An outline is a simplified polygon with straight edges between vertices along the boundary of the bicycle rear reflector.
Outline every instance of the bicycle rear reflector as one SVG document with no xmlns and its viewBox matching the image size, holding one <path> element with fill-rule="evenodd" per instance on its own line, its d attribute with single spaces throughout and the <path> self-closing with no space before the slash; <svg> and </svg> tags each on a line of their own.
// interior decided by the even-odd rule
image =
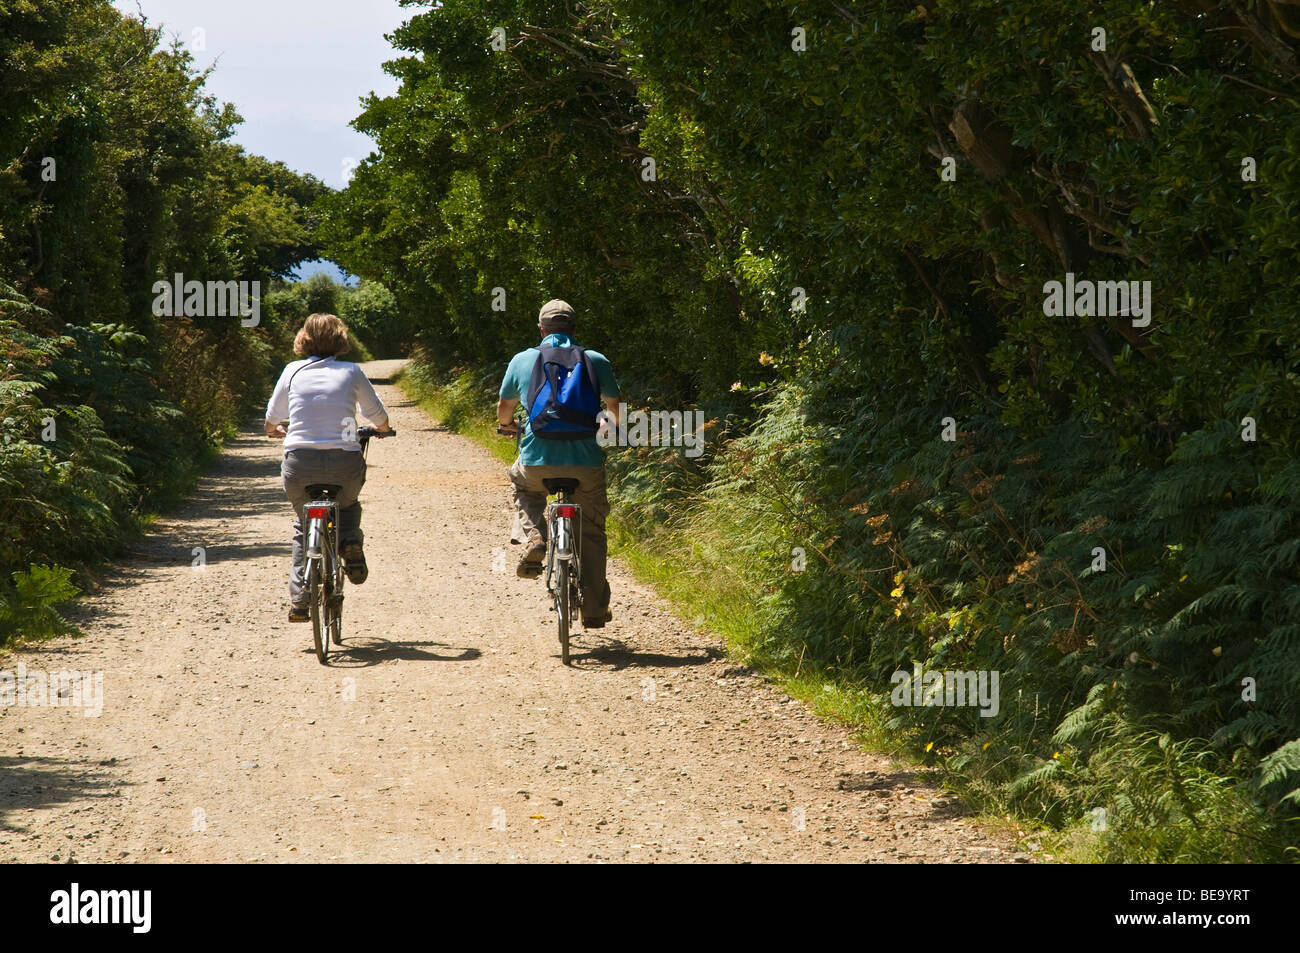
<svg viewBox="0 0 1300 953">
<path fill-rule="evenodd" d="M 323 519 L 327 517 L 328 507 L 307 507 L 307 515 L 308 519 Z"/>
<path fill-rule="evenodd" d="M 575 518 L 577 515 L 577 507 L 574 505 L 560 505 L 556 507 L 556 516 L 560 518 Z"/>
</svg>

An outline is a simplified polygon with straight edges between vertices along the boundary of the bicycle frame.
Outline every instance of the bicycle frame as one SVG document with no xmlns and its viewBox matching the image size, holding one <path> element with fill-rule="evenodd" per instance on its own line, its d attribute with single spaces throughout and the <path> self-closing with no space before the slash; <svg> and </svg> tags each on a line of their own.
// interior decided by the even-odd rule
<svg viewBox="0 0 1300 953">
<path fill-rule="evenodd" d="M 337 504 L 329 498 L 310 502 L 305 508 L 308 519 L 308 526 L 306 538 L 307 558 L 321 558 L 327 551 L 330 557 L 328 564 L 332 565 L 337 555 Z"/>
<path fill-rule="evenodd" d="M 573 569 L 575 586 L 580 595 L 581 573 L 581 508 L 568 500 L 567 494 L 561 493 L 554 502 L 549 504 L 546 511 L 549 541 L 546 580 L 548 592 L 554 594 L 553 578 L 557 562 Z"/>
<path fill-rule="evenodd" d="M 303 585 L 309 585 L 311 577 L 311 568 L 314 562 L 320 561 L 322 566 L 321 579 L 325 597 L 331 601 L 331 610 L 337 610 L 341 596 L 344 579 L 338 541 L 338 505 L 333 499 L 323 498 L 309 503 L 305 508 L 308 518 L 303 575 Z"/>
</svg>

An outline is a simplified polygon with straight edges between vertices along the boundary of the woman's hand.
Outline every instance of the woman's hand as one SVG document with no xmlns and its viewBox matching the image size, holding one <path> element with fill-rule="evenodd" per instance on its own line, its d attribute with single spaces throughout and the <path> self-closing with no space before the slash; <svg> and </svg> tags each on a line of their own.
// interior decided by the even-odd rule
<svg viewBox="0 0 1300 953">
<path fill-rule="evenodd" d="M 378 425 L 373 428 L 377 433 L 387 433 L 391 431 L 390 423 L 386 422 L 382 425 Z"/>
<path fill-rule="evenodd" d="M 266 436 L 270 438 L 283 439 L 287 436 L 287 432 L 283 425 L 279 424 L 272 425 L 268 421 L 265 425 Z"/>
</svg>

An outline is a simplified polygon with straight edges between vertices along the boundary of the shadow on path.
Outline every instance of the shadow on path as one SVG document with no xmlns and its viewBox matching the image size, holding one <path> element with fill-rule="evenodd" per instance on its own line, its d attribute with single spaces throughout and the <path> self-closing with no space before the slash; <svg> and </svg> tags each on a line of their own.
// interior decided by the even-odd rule
<svg viewBox="0 0 1300 953">
<path fill-rule="evenodd" d="M 702 649 L 698 654 L 672 655 L 634 651 L 623 641 L 610 637 L 581 634 L 576 642 L 571 640 L 570 659 L 573 667 L 594 670 L 620 671 L 632 667 L 657 668 L 675 668 L 706 664 L 718 657 L 719 653 L 711 649 Z M 599 637 L 605 644 L 583 651 L 582 642 Z"/>
<path fill-rule="evenodd" d="M 8 815 L 14 811 L 39 809 L 89 798 L 118 796 L 118 788 L 125 782 L 100 768 L 115 764 L 116 760 L 100 761 L 97 766 L 46 757 L 19 755 L 0 755 L 0 829 L 23 831 L 8 821 Z M 52 847 L 65 845 L 51 843 Z"/>
<path fill-rule="evenodd" d="M 358 637 L 355 641 L 347 638 L 345 632 L 345 645 L 332 647 L 327 664 L 337 668 L 356 668 L 369 667 L 391 661 L 471 661 L 482 657 L 482 652 L 478 648 L 450 646 L 444 643 L 429 641 L 396 642 L 370 637 Z M 432 652 L 433 648 L 447 649 L 447 653 Z M 304 651 L 315 654 L 309 645 Z M 305 630 L 310 637 L 310 627 L 303 626 Z"/>
</svg>

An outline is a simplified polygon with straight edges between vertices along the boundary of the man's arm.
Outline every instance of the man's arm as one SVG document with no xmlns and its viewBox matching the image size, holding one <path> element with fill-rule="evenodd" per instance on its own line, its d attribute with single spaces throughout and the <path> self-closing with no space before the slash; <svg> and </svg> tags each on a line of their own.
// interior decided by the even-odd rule
<svg viewBox="0 0 1300 953">
<path fill-rule="evenodd" d="M 513 417 L 516 406 L 520 403 L 522 395 L 514 374 L 516 361 L 521 355 L 516 355 L 508 365 L 499 390 L 499 398 L 497 408 L 498 429 L 510 436 L 518 436 L 518 429 Z"/>
<path fill-rule="evenodd" d="M 502 398 L 498 400 L 497 415 L 498 426 L 502 431 L 507 431 L 509 436 L 514 436 L 517 431 L 517 426 L 514 420 L 514 409 L 519 402 L 519 398 L 508 399 Z"/>
<path fill-rule="evenodd" d="M 610 361 L 602 354 L 596 352 L 593 358 L 593 364 L 600 393 L 605 407 L 612 420 L 612 424 L 617 427 L 621 419 L 622 402 L 621 397 L 621 389 L 615 376 Z"/>
<path fill-rule="evenodd" d="M 603 402 L 609 418 L 609 423 L 615 430 L 619 427 L 622 416 L 622 409 L 621 390 L 614 374 L 612 366 L 607 358 L 598 354 L 599 359 L 593 362 Z"/>
<path fill-rule="evenodd" d="M 621 417 L 622 403 L 620 394 L 612 397 L 606 397 L 602 398 L 606 410 L 610 416 L 612 425 L 617 428 Z"/>
</svg>

